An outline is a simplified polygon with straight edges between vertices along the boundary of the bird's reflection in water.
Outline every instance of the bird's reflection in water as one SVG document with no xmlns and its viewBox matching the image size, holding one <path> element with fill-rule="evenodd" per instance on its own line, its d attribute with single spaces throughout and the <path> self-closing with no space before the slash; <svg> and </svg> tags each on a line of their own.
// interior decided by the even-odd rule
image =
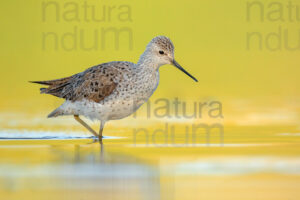
<svg viewBox="0 0 300 200">
<path fill-rule="evenodd" d="M 101 143 L 86 144 L 84 140 L 72 140 L 61 143 L 55 143 L 50 140 L 44 140 L 36 141 L 42 145 L 37 145 L 27 144 L 26 148 L 16 145 L 7 147 L 3 146 L 1 150 L 5 150 L 6 153 L 3 153 L 0 161 L 0 199 L 45 199 L 45 195 L 49 199 L 54 199 L 58 200 L 67 199 L 87 199 L 91 200 L 96 199 L 160 199 L 160 177 L 159 168 L 145 163 L 132 156 L 126 154 L 123 148 L 120 144 L 112 143 L 108 138 Z M 32 197 L 32 195 L 28 195 L 28 191 L 34 191 L 34 198 L 20 198 L 24 196 Z M 2 192 L 13 191 L 8 193 L 1 193 Z"/>
<path fill-rule="evenodd" d="M 98 161 L 97 157 L 99 157 L 99 161 L 103 163 L 105 163 L 104 156 L 104 145 L 103 141 L 95 140 L 94 139 L 91 143 L 87 143 L 90 145 L 94 145 L 94 149 L 96 146 L 96 150 L 98 145 L 100 151 L 94 150 L 91 153 L 90 151 L 89 157 L 92 157 L 93 162 L 97 162 Z M 75 152 L 74 159 L 75 163 L 79 163 L 83 162 L 84 158 L 84 157 L 81 156 L 87 156 L 85 155 L 80 155 L 83 153 L 80 151 L 84 150 L 84 146 L 83 148 L 82 145 L 78 144 L 75 144 L 74 147 L 74 154 Z"/>
<path fill-rule="evenodd" d="M 100 162 L 105 162 L 104 155 L 104 144 L 102 140 L 99 141 L 100 151 Z"/>
<path fill-rule="evenodd" d="M 91 145 L 75 145 L 75 158 L 76 178 L 72 177 L 73 180 L 68 187 L 78 188 L 78 184 L 84 184 L 81 189 L 85 188 L 89 190 L 95 190 L 100 195 L 109 199 L 124 199 L 125 197 L 131 199 L 160 199 L 160 180 L 158 168 L 144 164 L 129 156 L 123 154 L 119 154 L 115 152 L 111 153 L 109 152 L 110 146 L 105 144 L 105 140 L 100 142 L 96 142 Z M 77 184 L 75 180 L 79 179 Z"/>
</svg>

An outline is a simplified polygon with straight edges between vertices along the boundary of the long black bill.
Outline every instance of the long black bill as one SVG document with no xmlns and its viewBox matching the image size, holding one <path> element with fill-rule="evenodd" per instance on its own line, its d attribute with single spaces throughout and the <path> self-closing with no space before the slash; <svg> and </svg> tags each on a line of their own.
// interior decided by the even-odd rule
<svg viewBox="0 0 300 200">
<path fill-rule="evenodd" d="M 183 68 L 174 60 L 173 61 L 173 65 L 183 72 L 190 77 L 196 82 L 198 82 L 198 80 L 189 73 Z"/>
</svg>

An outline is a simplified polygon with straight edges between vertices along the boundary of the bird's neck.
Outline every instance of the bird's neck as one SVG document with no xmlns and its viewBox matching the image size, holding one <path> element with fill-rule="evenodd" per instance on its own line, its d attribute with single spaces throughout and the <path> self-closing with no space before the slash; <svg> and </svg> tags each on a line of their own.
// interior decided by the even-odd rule
<svg viewBox="0 0 300 200">
<path fill-rule="evenodd" d="M 149 84 L 151 86 L 149 88 L 152 92 L 152 85 L 153 87 L 158 84 L 159 78 L 159 72 L 158 70 L 161 65 L 156 61 L 151 52 L 146 50 L 140 57 L 140 58 L 135 68 L 136 72 L 137 75 L 138 73 L 139 80 L 142 81 L 141 84 L 145 85 Z"/>
<path fill-rule="evenodd" d="M 145 70 L 152 71 L 154 72 L 158 70 L 161 65 L 158 61 L 153 55 L 153 54 L 150 50 L 146 49 L 144 53 L 141 55 L 137 64 L 137 68 L 140 70 L 144 69 Z"/>
</svg>

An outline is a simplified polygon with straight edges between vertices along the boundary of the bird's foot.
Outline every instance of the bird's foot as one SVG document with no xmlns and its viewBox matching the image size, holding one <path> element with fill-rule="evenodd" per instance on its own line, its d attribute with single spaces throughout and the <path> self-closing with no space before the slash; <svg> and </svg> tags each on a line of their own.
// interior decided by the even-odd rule
<svg viewBox="0 0 300 200">
<path fill-rule="evenodd" d="M 103 136 L 102 135 L 98 135 L 98 141 L 101 142 L 102 142 Z"/>
</svg>

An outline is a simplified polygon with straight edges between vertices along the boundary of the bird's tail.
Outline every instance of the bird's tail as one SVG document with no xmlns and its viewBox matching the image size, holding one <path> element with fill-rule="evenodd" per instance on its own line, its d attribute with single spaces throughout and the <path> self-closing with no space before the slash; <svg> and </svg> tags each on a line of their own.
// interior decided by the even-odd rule
<svg viewBox="0 0 300 200">
<path fill-rule="evenodd" d="M 41 95 L 42 94 L 50 94 L 58 97 L 62 97 L 63 96 L 62 92 L 66 86 L 67 87 L 70 83 L 69 81 L 73 78 L 71 77 L 67 77 L 65 78 L 57 79 L 53 80 L 43 81 L 29 81 L 30 83 L 34 83 L 48 86 L 48 88 L 40 88 Z"/>
<path fill-rule="evenodd" d="M 69 80 L 73 77 L 68 77 L 60 79 L 45 81 L 30 81 L 31 83 L 35 83 L 45 85 L 50 87 L 46 88 L 40 88 L 40 92 L 42 93 L 49 94 L 59 97 L 63 97 L 62 90 L 63 92 L 64 87 L 65 87 L 69 84 Z M 60 106 L 49 114 L 48 117 L 49 118 L 57 117 L 59 116 L 68 114 L 68 110 L 67 112 L 62 106 Z"/>
</svg>

